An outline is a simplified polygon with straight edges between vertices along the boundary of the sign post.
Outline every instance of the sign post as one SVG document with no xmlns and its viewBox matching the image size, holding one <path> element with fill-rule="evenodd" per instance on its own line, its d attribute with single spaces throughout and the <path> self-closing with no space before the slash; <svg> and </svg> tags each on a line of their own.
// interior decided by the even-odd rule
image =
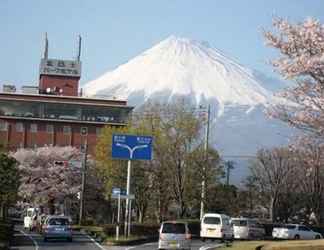
<svg viewBox="0 0 324 250">
<path fill-rule="evenodd" d="M 134 135 L 114 134 L 112 137 L 112 158 L 127 159 L 128 161 L 127 174 L 126 197 L 125 222 L 124 233 L 126 237 L 130 235 L 130 229 L 131 215 L 130 217 L 131 209 L 131 203 L 129 202 L 130 190 L 131 166 L 131 160 L 151 160 L 152 156 L 152 136 L 138 136 Z"/>
<path fill-rule="evenodd" d="M 120 213 L 121 199 L 130 199 L 130 201 L 136 197 L 133 195 L 131 195 L 127 196 L 125 190 L 123 190 L 119 188 L 113 188 L 111 197 L 114 199 L 118 199 L 118 208 L 117 217 L 116 234 L 116 240 L 119 240 L 119 236 L 120 222 Z"/>
</svg>

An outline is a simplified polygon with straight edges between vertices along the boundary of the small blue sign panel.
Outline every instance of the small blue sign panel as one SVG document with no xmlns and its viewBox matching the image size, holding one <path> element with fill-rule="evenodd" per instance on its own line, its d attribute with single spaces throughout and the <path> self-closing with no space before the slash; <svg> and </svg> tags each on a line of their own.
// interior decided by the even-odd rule
<svg viewBox="0 0 324 250">
<path fill-rule="evenodd" d="M 151 160 L 152 158 L 152 143 L 153 139 L 152 136 L 139 136 L 133 135 L 117 134 L 113 134 L 112 139 L 112 157 L 114 158 L 132 160 Z"/>
<path fill-rule="evenodd" d="M 125 189 L 117 188 L 112 188 L 112 195 L 120 195 L 118 194 L 122 195 L 126 195 L 127 193 Z"/>
</svg>

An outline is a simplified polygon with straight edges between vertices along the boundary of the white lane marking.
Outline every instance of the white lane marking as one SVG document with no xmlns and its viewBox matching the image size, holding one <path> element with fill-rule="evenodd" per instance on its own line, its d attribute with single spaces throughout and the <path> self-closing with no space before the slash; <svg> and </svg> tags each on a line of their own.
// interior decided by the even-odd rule
<svg viewBox="0 0 324 250">
<path fill-rule="evenodd" d="M 154 243 L 150 242 L 152 243 L 147 243 L 139 245 L 128 247 L 124 250 L 128 250 L 133 249 L 140 247 L 141 246 L 146 246 L 155 245 L 158 243 L 156 242 Z"/>
<path fill-rule="evenodd" d="M 24 231 L 20 231 L 23 235 L 31 239 L 34 245 L 35 245 L 35 249 L 38 250 L 39 248 L 37 241 L 32 238 L 32 236 L 29 236 L 31 235 L 25 233 Z"/>
<path fill-rule="evenodd" d="M 223 246 L 223 244 L 217 244 L 215 245 L 203 246 L 198 249 L 201 250 L 206 250 L 214 248 L 217 248 Z"/>
<path fill-rule="evenodd" d="M 107 249 L 102 246 L 100 244 L 87 234 L 86 233 L 82 233 L 89 238 L 96 246 L 103 250 L 105 250 Z"/>
</svg>

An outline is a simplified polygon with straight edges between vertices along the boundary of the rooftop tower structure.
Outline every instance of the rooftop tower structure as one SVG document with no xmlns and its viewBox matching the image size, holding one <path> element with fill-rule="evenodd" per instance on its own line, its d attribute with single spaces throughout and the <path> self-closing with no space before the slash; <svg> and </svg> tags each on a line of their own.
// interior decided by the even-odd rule
<svg viewBox="0 0 324 250">
<path fill-rule="evenodd" d="M 81 63 L 80 59 L 81 53 L 81 36 L 78 37 L 78 48 L 76 58 L 73 60 L 65 60 L 50 58 L 48 53 L 49 47 L 47 33 L 45 33 L 45 41 L 43 57 L 40 64 L 39 81 L 39 93 L 42 94 L 60 95 L 69 96 L 78 96 L 79 81 L 81 77 Z"/>
</svg>

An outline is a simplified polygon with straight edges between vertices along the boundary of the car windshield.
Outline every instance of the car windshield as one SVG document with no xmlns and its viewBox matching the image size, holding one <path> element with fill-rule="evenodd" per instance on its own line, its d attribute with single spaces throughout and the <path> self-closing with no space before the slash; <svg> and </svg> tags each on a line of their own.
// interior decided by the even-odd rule
<svg viewBox="0 0 324 250">
<path fill-rule="evenodd" d="M 55 225 L 59 226 L 68 225 L 69 223 L 68 219 L 64 218 L 50 218 L 48 224 L 51 225 Z"/>
<path fill-rule="evenodd" d="M 162 233 L 179 234 L 185 234 L 186 230 L 185 229 L 185 224 L 181 223 L 164 223 L 162 229 Z"/>
<path fill-rule="evenodd" d="M 235 226 L 247 226 L 247 220 L 232 220 L 232 225 Z"/>
<path fill-rule="evenodd" d="M 213 224 L 217 225 L 221 223 L 220 218 L 218 217 L 205 217 L 203 223 L 208 224 Z"/>
</svg>

